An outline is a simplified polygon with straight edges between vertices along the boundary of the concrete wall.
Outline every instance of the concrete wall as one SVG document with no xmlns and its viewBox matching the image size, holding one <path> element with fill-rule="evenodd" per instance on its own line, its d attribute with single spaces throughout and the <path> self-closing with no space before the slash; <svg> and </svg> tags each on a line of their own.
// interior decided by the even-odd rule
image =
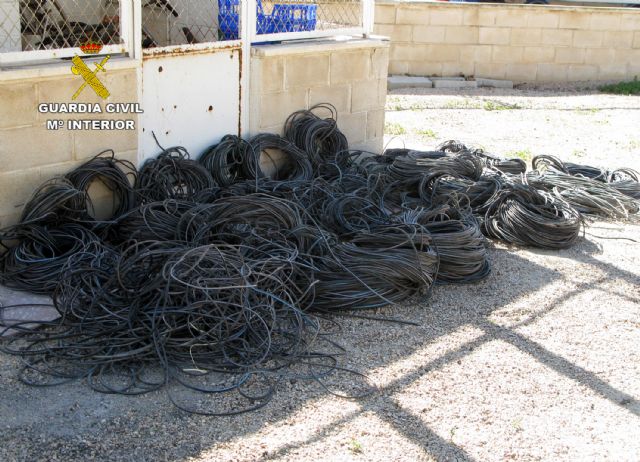
<svg viewBox="0 0 640 462">
<path fill-rule="evenodd" d="M 68 103 L 79 86 L 79 78 L 70 72 L 70 66 L 66 64 L 58 70 L 47 70 L 48 76 L 36 69 L 11 72 L 11 78 L 0 75 L 0 159 L 0 228 L 16 222 L 24 205 L 36 187 L 53 176 L 63 174 L 105 149 L 114 149 L 119 157 L 137 163 L 137 131 L 69 131 L 65 128 L 58 130 L 46 130 L 46 119 L 136 119 L 133 114 L 120 115 L 114 114 L 44 114 L 38 113 L 38 103 Z M 111 102 L 131 103 L 138 101 L 136 69 L 111 70 L 100 77 L 113 96 L 101 105 Z M 76 102 L 95 103 L 101 100 L 87 87 Z"/>
<path fill-rule="evenodd" d="M 294 111 L 310 107 L 317 103 L 329 102 L 338 109 L 338 125 L 347 137 L 351 147 L 381 152 L 383 143 L 384 113 L 389 46 L 387 41 L 363 39 L 345 42 L 334 41 L 281 45 L 253 46 L 251 64 L 250 133 L 267 132 L 282 133 L 284 121 Z"/>
<path fill-rule="evenodd" d="M 40 103 L 72 103 L 71 98 L 81 83 L 80 79 L 71 73 L 69 62 L 60 64 L 0 72 L 0 228 L 16 222 L 24 205 L 38 185 L 57 175 L 63 174 L 105 149 L 114 149 L 118 157 L 137 163 L 142 159 L 139 147 L 140 120 L 132 114 L 42 114 L 37 110 Z M 332 103 L 339 110 L 338 123 L 353 147 L 380 152 L 383 144 L 384 112 L 389 46 L 388 40 L 352 40 L 347 42 L 327 41 L 253 47 L 251 60 L 250 123 L 249 133 L 270 132 L 281 133 L 284 122 L 291 112 L 322 102 Z M 107 103 L 139 103 L 141 75 L 140 61 L 112 59 L 109 63 L 109 71 L 99 77 L 113 96 L 103 102 L 88 88 L 78 97 L 77 103 L 100 103 L 104 109 Z M 71 119 L 135 119 L 139 131 L 91 131 L 47 130 L 46 119 Z M 238 103 L 231 107 L 215 107 L 220 113 L 234 114 L 231 132 L 236 132 Z M 203 104 L 201 98 L 194 102 L 190 95 L 180 106 L 200 103 L 202 114 L 209 114 L 208 105 L 214 105 L 208 99 Z M 157 87 L 149 86 L 145 89 L 175 108 L 179 105 L 169 98 L 162 99 L 162 93 Z M 210 136 L 219 124 L 212 118 Z M 99 190 L 96 205 L 101 208 Z M 185 96 L 179 92 L 173 97 Z"/>
<path fill-rule="evenodd" d="M 470 3 L 460 4 L 446 4 L 423 2 L 377 1 L 375 13 L 375 33 L 390 37 L 392 42 L 390 56 L 389 73 L 428 76 L 452 76 L 459 75 L 506 79 L 517 81 L 563 81 L 629 79 L 640 74 L 640 9 L 626 8 L 600 8 Z"/>
</svg>

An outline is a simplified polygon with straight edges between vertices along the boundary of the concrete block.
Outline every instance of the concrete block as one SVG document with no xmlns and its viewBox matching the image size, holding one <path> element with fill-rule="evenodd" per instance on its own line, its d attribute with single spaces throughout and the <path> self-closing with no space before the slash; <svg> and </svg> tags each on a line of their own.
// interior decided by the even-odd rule
<svg viewBox="0 0 640 462">
<path fill-rule="evenodd" d="M 345 135 L 351 145 L 364 142 L 366 140 L 367 118 L 367 112 L 357 112 L 359 113 L 343 114 L 339 114 L 337 122 L 340 129 Z"/>
<path fill-rule="evenodd" d="M 483 77 L 487 78 L 500 79 L 506 79 L 506 64 L 500 63 L 493 63 L 477 62 L 475 65 L 475 70 L 474 75 Z"/>
<path fill-rule="evenodd" d="M 74 143 L 74 159 L 87 159 L 107 149 L 112 149 L 116 152 L 123 152 L 137 150 L 138 146 L 138 134 L 137 130 L 112 131 L 106 130 L 92 131 L 94 130 L 80 130 L 72 132 Z M 127 114 L 127 119 L 131 118 L 138 119 Z"/>
<path fill-rule="evenodd" d="M 599 67 L 594 65 L 587 65 L 582 64 L 578 65 L 569 65 L 567 73 L 567 79 L 570 81 L 586 81 L 593 80 L 597 79 L 598 75 Z"/>
<path fill-rule="evenodd" d="M 560 64 L 579 64 L 584 63 L 585 59 L 585 48 L 569 47 L 557 47 L 556 50 L 554 61 Z"/>
<path fill-rule="evenodd" d="M 598 65 L 611 63 L 615 58 L 615 50 L 611 49 L 597 48 L 592 49 L 586 49 L 584 63 Z"/>
<path fill-rule="evenodd" d="M 546 45 L 568 46 L 572 45 L 573 34 L 573 30 L 561 29 L 543 29 L 541 33 L 541 44 Z"/>
<path fill-rule="evenodd" d="M 634 13 L 636 14 L 625 14 L 621 19 L 620 25 L 619 29 L 621 30 L 640 31 L 640 14 Z"/>
<path fill-rule="evenodd" d="M 621 17 L 622 15 L 618 12 L 613 13 L 601 12 L 593 13 L 591 14 L 590 29 L 593 30 L 619 30 L 621 25 Z"/>
<path fill-rule="evenodd" d="M 353 112 L 359 112 L 365 110 L 373 109 L 381 107 L 384 103 L 384 99 L 381 100 L 379 93 L 380 84 L 378 80 L 372 80 L 368 81 L 353 82 L 352 86 L 351 97 L 351 107 Z"/>
<path fill-rule="evenodd" d="M 475 65 L 473 61 L 469 61 L 457 60 L 459 61 L 447 62 L 442 62 L 442 71 L 441 75 L 449 79 L 453 78 L 457 78 L 457 76 L 470 76 L 474 74 L 474 69 Z"/>
<path fill-rule="evenodd" d="M 366 139 L 371 140 L 381 138 L 383 138 L 384 134 L 385 109 L 378 109 L 377 110 L 367 111 L 367 118 Z"/>
<path fill-rule="evenodd" d="M 390 36 L 391 40 L 395 42 L 410 42 L 412 39 L 412 25 L 395 25 L 392 30 Z"/>
<path fill-rule="evenodd" d="M 424 44 L 396 44 L 391 46 L 390 55 L 390 59 L 393 61 L 405 61 L 416 60 L 425 58 L 429 50 L 428 45 Z"/>
<path fill-rule="evenodd" d="M 496 88 L 513 89 L 513 82 L 510 80 L 492 79 L 484 78 L 476 78 L 477 86 L 480 87 L 489 87 Z"/>
<path fill-rule="evenodd" d="M 593 30 L 575 30 L 573 36 L 573 46 L 577 48 L 598 47 L 602 45 L 603 41 L 603 34 L 601 31 Z"/>
<path fill-rule="evenodd" d="M 463 13 L 463 25 L 474 26 L 478 25 L 480 9 L 476 8 L 469 9 L 465 9 Z M 493 25 L 492 21 L 491 24 L 486 25 Z"/>
<path fill-rule="evenodd" d="M 590 26 L 591 18 L 591 13 L 582 12 L 578 9 L 568 9 L 561 12 L 560 13 L 559 23 L 558 27 L 561 29 L 571 29 L 588 30 Z"/>
<path fill-rule="evenodd" d="M 331 53 L 330 60 L 330 80 L 331 84 L 349 82 L 361 80 L 366 80 L 370 74 L 370 54 L 368 49 L 355 52 L 337 52 Z"/>
<path fill-rule="evenodd" d="M 514 28 L 511 32 L 511 38 L 510 45 L 539 45 L 541 41 L 542 29 L 538 28 Z"/>
<path fill-rule="evenodd" d="M 329 85 L 330 54 L 325 54 L 318 55 L 310 54 L 300 54 L 286 57 L 285 64 L 285 88 L 306 87 L 317 85 Z"/>
<path fill-rule="evenodd" d="M 16 171 L 49 164 L 66 162 L 73 159 L 73 149 L 72 136 L 66 129 L 54 130 L 47 130 L 43 124 L 35 126 L 5 130 L 1 133 L 2 139 L 0 146 L 0 172 Z"/>
<path fill-rule="evenodd" d="M 396 9 L 395 5 L 387 5 L 375 4 L 375 19 L 376 23 L 387 24 L 395 24 L 396 14 Z"/>
<path fill-rule="evenodd" d="M 264 92 L 276 92 L 284 90 L 285 61 L 283 57 L 276 56 L 274 57 L 267 57 L 257 60 L 261 68 L 261 84 Z"/>
<path fill-rule="evenodd" d="M 444 80 L 451 81 L 465 81 L 466 79 L 465 77 L 461 76 L 440 76 L 436 77 L 432 77 L 431 80 L 435 82 L 436 81 L 440 81 Z"/>
<path fill-rule="evenodd" d="M 443 62 L 448 61 L 458 61 L 460 56 L 460 51 L 463 46 L 457 45 L 427 45 L 428 49 L 425 57 L 423 58 L 427 61 Z"/>
<path fill-rule="evenodd" d="M 632 45 L 633 48 L 640 48 L 640 31 L 636 32 L 635 31 Z"/>
<path fill-rule="evenodd" d="M 347 84 L 342 84 L 340 85 L 335 85 L 311 88 L 309 91 L 309 105 L 310 107 L 316 104 L 328 102 L 335 106 L 338 112 L 351 112 L 351 87 Z"/>
<path fill-rule="evenodd" d="M 531 82 L 536 81 L 537 77 L 537 69 L 538 65 L 534 63 L 522 64 L 524 63 L 510 63 L 506 65 L 506 78 L 511 79 L 511 81 L 520 82 Z"/>
<path fill-rule="evenodd" d="M 508 8 L 502 9 L 502 8 L 497 10 L 495 24 L 500 27 L 518 28 L 522 28 L 527 26 L 527 14 L 519 9 L 513 8 Z"/>
<path fill-rule="evenodd" d="M 417 25 L 413 27 L 412 36 L 413 42 L 420 43 L 439 43 L 444 42 L 445 38 L 445 34 L 446 26 Z"/>
<path fill-rule="evenodd" d="M 262 95 L 260 99 L 260 121 L 259 126 L 270 126 L 279 124 L 283 124 L 287 117 L 293 112 L 307 107 L 307 89 L 301 88 L 281 92 Z"/>
<path fill-rule="evenodd" d="M 11 216 L 20 214 L 24 205 L 32 195 L 35 189 L 44 182 L 37 167 L 28 169 L 6 173 L 0 173 L 0 216 Z"/>
<path fill-rule="evenodd" d="M 628 64 L 636 63 L 640 63 L 640 50 L 628 49 L 616 49 L 614 53 L 614 60 L 610 64 L 617 64 L 630 63 Z"/>
<path fill-rule="evenodd" d="M 369 139 L 363 142 L 350 145 L 350 149 L 360 150 L 364 152 L 377 154 L 381 154 L 383 150 L 384 144 L 384 138 L 382 137 L 373 139 Z"/>
<path fill-rule="evenodd" d="M 402 74 L 408 74 L 409 72 L 409 62 L 405 61 L 404 62 L 396 61 L 390 61 L 389 64 L 389 73 L 401 75 Z"/>
<path fill-rule="evenodd" d="M 411 24 L 424 25 L 429 24 L 429 20 L 431 11 L 425 8 L 413 8 L 406 4 L 401 4 L 398 8 L 396 12 L 396 24 Z"/>
<path fill-rule="evenodd" d="M 492 53 L 492 62 L 499 63 L 507 63 L 522 62 L 523 53 L 524 47 L 504 46 L 493 46 Z"/>
<path fill-rule="evenodd" d="M 550 11 L 546 9 L 542 9 L 531 10 L 527 12 L 527 27 L 534 28 L 540 27 L 549 29 L 558 28 L 560 15 L 556 12 Z"/>
<path fill-rule="evenodd" d="M 633 44 L 633 37 L 634 33 L 631 31 L 606 31 L 603 33 L 602 46 L 610 48 L 631 48 Z"/>
<path fill-rule="evenodd" d="M 555 47 L 524 47 L 522 59 L 523 63 L 536 64 L 548 62 L 554 62 L 555 56 Z"/>
<path fill-rule="evenodd" d="M 460 48 L 460 62 L 491 62 L 492 45 L 468 45 Z"/>
<path fill-rule="evenodd" d="M 444 25 L 448 26 L 463 25 L 463 9 L 456 6 L 453 7 L 449 6 L 444 6 L 435 7 L 435 4 L 430 13 L 430 25 Z"/>
<path fill-rule="evenodd" d="M 388 78 L 388 89 L 407 88 L 432 88 L 433 84 L 432 80 L 426 77 L 401 76 L 393 75 Z"/>
<path fill-rule="evenodd" d="M 598 79 L 602 80 L 617 79 L 625 79 L 629 77 L 627 74 L 627 67 L 626 63 L 620 63 L 618 64 L 604 64 L 599 66 Z"/>
<path fill-rule="evenodd" d="M 387 47 L 382 48 L 377 48 L 372 51 L 370 56 L 371 60 L 370 69 L 370 77 L 377 79 L 386 79 L 388 74 L 389 60 L 390 49 Z"/>
<path fill-rule="evenodd" d="M 478 43 L 479 32 L 479 28 L 474 26 L 450 26 L 446 28 L 445 35 L 445 39 L 446 43 L 455 44 L 469 44 L 473 45 Z"/>
<path fill-rule="evenodd" d="M 38 113 L 36 97 L 36 86 L 32 83 L 28 83 L 22 84 L 14 82 L 5 82 L 0 84 L 0 129 L 28 125 L 36 122 Z"/>
<path fill-rule="evenodd" d="M 471 81 L 452 79 L 451 80 L 447 79 L 438 80 L 434 81 L 434 88 L 477 88 L 477 83 L 475 80 Z"/>
<path fill-rule="evenodd" d="M 496 9 L 491 8 L 487 9 L 482 8 L 478 9 L 477 20 L 476 25 L 481 26 L 491 26 L 496 25 Z"/>
<path fill-rule="evenodd" d="M 437 76 L 442 75 L 442 69 L 443 67 L 441 62 L 412 61 L 408 62 L 409 68 L 409 74 L 419 76 Z"/>
<path fill-rule="evenodd" d="M 479 27 L 479 44 L 484 44 L 507 45 L 510 43 L 510 33 L 511 29 L 509 28 L 483 27 Z"/>
<path fill-rule="evenodd" d="M 537 81 L 544 82 L 558 82 L 567 81 L 568 69 L 569 66 L 565 64 L 547 63 L 542 63 L 538 65 L 537 74 Z"/>
</svg>

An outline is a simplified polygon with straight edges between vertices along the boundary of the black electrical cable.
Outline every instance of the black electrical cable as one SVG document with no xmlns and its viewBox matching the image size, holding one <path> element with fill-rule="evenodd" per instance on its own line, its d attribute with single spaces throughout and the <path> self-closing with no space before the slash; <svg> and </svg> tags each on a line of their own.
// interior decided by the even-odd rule
<svg viewBox="0 0 640 462">
<path fill-rule="evenodd" d="M 213 189 L 217 186 L 211 175 L 207 169 L 195 161 L 190 159 L 189 153 L 183 147 L 173 147 L 165 150 L 155 158 L 148 159 L 142 166 L 138 174 L 135 186 L 136 192 L 143 202 L 162 201 L 166 199 L 189 200 L 199 193 Z"/>
</svg>

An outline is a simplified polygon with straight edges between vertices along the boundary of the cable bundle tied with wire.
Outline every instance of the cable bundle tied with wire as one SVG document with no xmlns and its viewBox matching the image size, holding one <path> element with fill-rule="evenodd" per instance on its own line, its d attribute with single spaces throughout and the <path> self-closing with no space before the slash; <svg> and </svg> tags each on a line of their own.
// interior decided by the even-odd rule
<svg viewBox="0 0 640 462">
<path fill-rule="evenodd" d="M 339 243 L 332 247 L 331 254 L 334 258 L 318 259 L 315 275 L 318 281 L 315 287 L 316 293 L 313 308 L 322 311 L 331 311 L 349 309 L 371 309 L 403 301 L 412 296 L 427 293 L 435 279 L 438 268 L 438 256 L 432 245 L 431 236 L 421 225 L 394 225 L 379 226 L 369 231 L 363 231 L 352 236 L 349 242 Z"/>
<path fill-rule="evenodd" d="M 144 241 L 149 240 L 178 240 L 179 226 L 184 214 L 197 205 L 194 201 L 167 199 L 167 200 L 143 204 L 117 219 L 107 230 L 110 240 L 115 243 L 120 243 L 132 240 Z"/>
<path fill-rule="evenodd" d="M 183 147 L 174 147 L 165 150 L 155 158 L 148 159 L 142 166 L 138 175 L 135 187 L 137 193 L 143 202 L 149 202 L 162 201 L 166 199 L 187 200 L 192 200 L 199 194 L 213 189 L 217 186 L 210 173 L 202 165 L 191 159 L 189 154 Z"/>
<path fill-rule="evenodd" d="M 86 222 L 92 220 L 87 211 L 87 196 L 86 192 L 77 188 L 68 179 L 61 177 L 56 177 L 47 181 L 37 188 L 31 197 L 24 206 L 18 226 L 33 224 L 46 225 L 60 225 L 67 222 L 78 221 Z"/>
<path fill-rule="evenodd" d="M 70 258 L 79 256 L 83 262 L 91 261 L 94 257 L 96 247 L 100 245 L 100 239 L 91 231 L 76 223 L 66 223 L 56 227 L 51 227 L 36 225 L 22 225 L 20 232 L 20 241 L 0 257 L 0 283 L 12 288 L 39 294 L 49 294 L 53 292 L 59 283 Z"/>
<path fill-rule="evenodd" d="M 474 180 L 479 179 L 482 174 L 484 167 L 482 161 L 472 154 L 465 152 L 458 154 L 442 156 L 439 152 L 431 152 L 411 151 L 405 156 L 397 156 L 393 161 L 389 168 L 389 173 L 397 179 L 403 179 L 414 178 L 418 175 L 423 174 L 431 174 L 436 172 L 449 174 L 455 176 L 460 176 Z"/>
<path fill-rule="evenodd" d="M 273 392 L 273 380 L 267 388 L 269 392 L 259 396 L 246 396 L 241 387 L 251 377 L 277 371 L 290 364 L 312 358 L 319 363 L 325 358 L 324 375 L 336 362 L 331 352 L 313 352 L 321 331 L 317 320 L 298 308 L 300 302 L 290 287 L 291 260 L 274 253 L 225 244 L 190 247 L 169 242 L 142 242 L 126 249 L 119 255 L 104 248 L 97 251 L 90 262 L 76 261 L 67 268 L 53 297 L 62 316 L 59 331 L 27 331 L 26 346 L 10 345 L 4 350 L 27 357 L 20 379 L 28 383 L 42 385 L 84 377 L 94 390 L 107 393 L 138 394 L 177 384 L 197 392 L 205 401 L 205 410 L 195 409 L 193 403 L 180 405 L 179 396 L 169 391 L 172 402 L 184 410 L 212 415 L 227 415 L 254 409 L 267 403 Z M 217 394 L 236 392 L 247 399 L 228 410 L 217 409 Z M 205 375 L 216 383 L 207 387 L 201 384 Z"/>
<path fill-rule="evenodd" d="M 610 218 L 626 218 L 631 214 L 637 214 L 640 210 L 640 203 L 607 184 L 586 177 L 574 176 L 558 172 L 548 171 L 542 174 L 535 171 L 526 175 L 527 182 L 534 187 L 554 194 L 574 207 L 582 214 L 596 216 L 602 216 Z"/>
<path fill-rule="evenodd" d="M 331 107 L 325 105 L 292 114 L 284 130 L 288 139 L 272 134 L 260 134 L 248 141 L 229 134 L 193 162 L 184 148 L 171 148 L 143 164 L 131 190 L 130 181 L 137 175 L 132 166 L 105 152 L 65 177 L 44 184 L 24 208 L 22 223 L 0 232 L 0 240 L 16 239 L 0 259 L 1 282 L 18 289 L 51 294 L 62 319 L 37 330 L 29 324 L 11 324 L 23 336 L 11 340 L 4 350 L 27 359 L 20 379 L 39 386 L 84 377 L 96 391 L 136 395 L 163 388 L 178 408 L 210 415 L 226 415 L 254 409 L 267 403 L 280 379 L 303 376 L 328 387 L 323 380 L 336 371 L 362 376 L 339 365 L 339 346 L 330 339 L 323 316 L 330 312 L 378 308 L 429 292 L 434 283 L 466 283 L 483 279 L 490 271 L 484 235 L 516 244 L 556 249 L 570 246 L 578 240 L 582 223 L 581 214 L 567 202 L 578 199 L 584 208 L 593 204 L 574 191 L 578 180 L 608 188 L 629 188 L 639 177 L 629 170 L 612 171 L 605 183 L 553 170 L 523 176 L 522 163 L 504 160 L 457 142 L 446 142 L 435 151 L 389 150 L 382 157 L 348 149 Z M 103 182 L 112 195 L 113 217 L 96 221 L 89 192 L 94 181 Z M 175 389 L 200 395 L 202 406 L 195 407 Z M 608 206 L 627 207 L 619 192 L 614 201 L 596 193 Z M 319 109 L 331 112 L 325 120 L 316 115 Z M 216 398 L 226 393 L 236 394 L 229 401 Z M 567 187 L 552 177 L 570 178 Z"/>
<path fill-rule="evenodd" d="M 206 149 L 197 161 L 204 166 L 211 175 L 216 183 L 222 187 L 227 187 L 244 178 L 243 164 L 247 149 L 247 142 L 241 138 L 235 135 L 227 135 L 222 138 L 220 142 Z"/>
<path fill-rule="evenodd" d="M 451 197 L 448 202 L 432 209 L 418 209 L 404 213 L 405 220 L 423 225 L 430 234 L 433 240 L 435 249 L 439 257 L 439 269 L 437 275 L 437 282 L 444 283 L 468 283 L 482 280 L 490 274 L 491 268 L 486 247 L 486 243 L 478 222 L 470 211 L 460 205 Z"/>
<path fill-rule="evenodd" d="M 136 167 L 129 161 L 117 159 L 113 150 L 106 150 L 96 156 L 70 172 L 65 176 L 74 187 L 85 193 L 88 201 L 87 207 L 89 214 L 97 221 L 94 204 L 89 193 L 89 189 L 95 181 L 101 183 L 111 194 L 111 212 L 105 221 L 112 220 L 131 210 L 136 204 L 136 198 L 133 186 L 136 180 Z"/>
<path fill-rule="evenodd" d="M 350 150 L 346 136 L 339 129 L 337 125 L 337 110 L 333 105 L 324 103 L 315 105 L 308 110 L 303 110 L 295 112 L 288 117 L 284 126 L 284 137 L 295 144 L 298 148 L 306 152 L 314 168 L 318 169 L 327 164 L 335 164 L 340 168 L 348 167 L 348 158 L 342 155 Z M 327 111 L 329 116 L 325 118 L 319 117 L 316 112 Z"/>
<path fill-rule="evenodd" d="M 313 167 L 306 152 L 297 147 L 294 143 L 276 134 L 261 133 L 251 138 L 247 143 L 244 156 L 243 170 L 246 178 L 251 179 L 258 179 L 268 177 L 278 180 L 310 180 L 313 176 Z"/>
<path fill-rule="evenodd" d="M 510 243 L 525 246 L 531 246 L 550 249 L 560 249 L 569 247 L 576 243 L 580 236 L 580 231 L 582 227 L 582 219 L 579 212 L 563 200 L 547 193 L 538 191 L 530 186 L 513 184 L 502 189 L 491 202 L 486 211 L 483 222 L 483 232 L 489 237 Z"/>
<path fill-rule="evenodd" d="M 629 168 L 622 168 L 611 171 L 608 175 L 607 180 L 607 184 L 621 193 L 640 201 L 640 172 L 634 170 Z"/>
</svg>

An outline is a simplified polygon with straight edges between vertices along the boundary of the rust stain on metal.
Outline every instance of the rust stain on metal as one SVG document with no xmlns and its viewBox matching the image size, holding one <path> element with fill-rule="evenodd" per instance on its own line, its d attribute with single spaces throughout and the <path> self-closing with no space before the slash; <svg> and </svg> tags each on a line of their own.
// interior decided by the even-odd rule
<svg viewBox="0 0 640 462">
<path fill-rule="evenodd" d="M 197 54 L 212 53 L 219 51 L 239 50 L 241 49 L 239 44 L 232 44 L 220 46 L 216 44 L 210 44 L 207 46 L 201 46 L 195 47 L 189 44 L 178 46 L 152 48 L 143 50 L 143 60 L 154 59 L 164 57 L 181 56 L 189 54 L 193 55 Z"/>
</svg>

